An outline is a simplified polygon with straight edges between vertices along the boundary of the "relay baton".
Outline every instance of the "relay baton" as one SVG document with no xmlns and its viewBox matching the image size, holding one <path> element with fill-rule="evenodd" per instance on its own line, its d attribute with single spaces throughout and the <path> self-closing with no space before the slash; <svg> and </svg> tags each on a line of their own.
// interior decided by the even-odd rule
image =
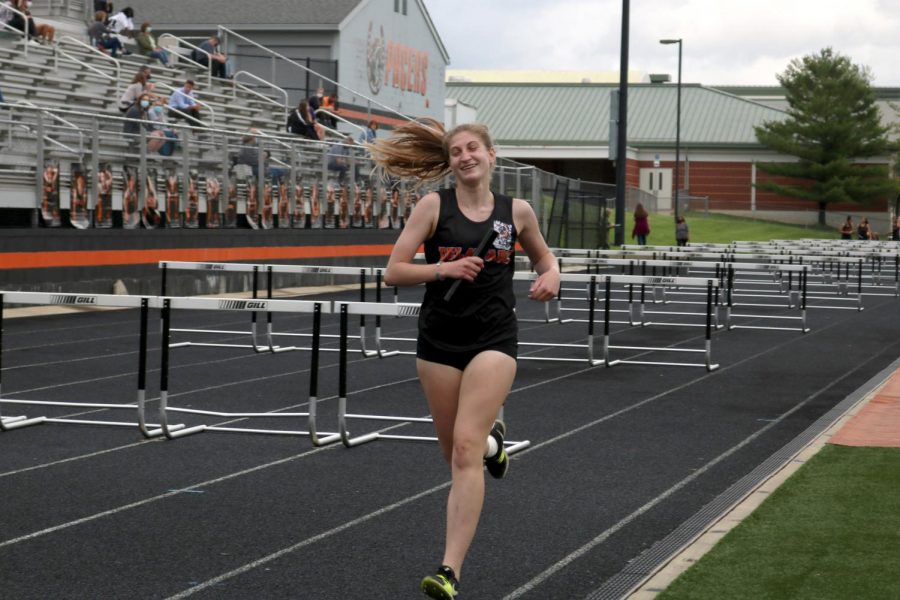
<svg viewBox="0 0 900 600">
<path fill-rule="evenodd" d="M 475 252 L 475 256 L 484 259 L 485 256 L 489 247 L 498 235 L 497 231 L 491 228 L 480 242 Z M 459 287 L 463 280 L 461 279 L 456 279 L 444 297 L 444 301 L 450 302 L 454 294 Z"/>
</svg>

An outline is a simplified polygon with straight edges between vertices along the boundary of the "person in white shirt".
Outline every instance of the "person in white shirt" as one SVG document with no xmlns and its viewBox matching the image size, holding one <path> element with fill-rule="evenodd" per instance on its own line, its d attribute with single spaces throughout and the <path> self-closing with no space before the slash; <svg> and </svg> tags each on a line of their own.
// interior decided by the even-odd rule
<svg viewBox="0 0 900 600">
<path fill-rule="evenodd" d="M 135 27 L 133 20 L 134 12 L 131 7 L 126 7 L 111 17 L 108 22 L 109 28 L 123 44 L 133 36 Z"/>
</svg>

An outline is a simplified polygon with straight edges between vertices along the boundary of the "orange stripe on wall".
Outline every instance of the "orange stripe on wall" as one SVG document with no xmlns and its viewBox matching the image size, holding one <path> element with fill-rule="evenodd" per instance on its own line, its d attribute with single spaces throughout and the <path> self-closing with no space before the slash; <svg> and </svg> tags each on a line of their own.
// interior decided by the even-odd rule
<svg viewBox="0 0 900 600">
<path fill-rule="evenodd" d="M 374 245 L 304 246 L 158 249 L 33 252 L 14 252 L 0 253 L 0 269 L 16 269 L 62 267 L 90 267 L 94 266 L 155 264 L 160 260 L 178 261 L 213 262 L 328 258 L 365 256 L 388 257 L 393 247 L 389 244 Z"/>
</svg>

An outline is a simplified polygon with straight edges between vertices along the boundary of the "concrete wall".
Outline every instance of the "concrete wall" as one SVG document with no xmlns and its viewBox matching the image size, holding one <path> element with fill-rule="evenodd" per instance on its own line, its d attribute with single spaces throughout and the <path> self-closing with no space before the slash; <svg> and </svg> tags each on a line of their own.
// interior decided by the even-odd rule
<svg viewBox="0 0 900 600">
<path fill-rule="evenodd" d="M 391 248 L 399 233 L 395 230 L 360 229 L 350 230 L 275 230 L 263 231 L 241 230 L 87 230 L 9 229 L 0 234 L 0 289 L 10 290 L 81 293 L 113 293 L 118 281 L 130 294 L 159 294 L 161 278 L 157 260 L 173 260 L 170 256 L 178 254 L 177 260 L 208 261 L 223 249 L 238 249 L 248 258 L 237 261 L 246 263 L 363 266 L 385 266 Z M 250 289 L 250 276 L 245 274 L 211 275 L 199 272 L 173 271 L 167 279 L 168 293 L 175 295 L 193 295 L 245 291 Z M 289 287 L 351 283 L 346 277 L 320 276 L 285 276 L 276 278 L 275 287 Z M 289 260 L 252 259 L 255 247 L 262 257 L 271 247 L 294 247 L 305 250 L 311 257 Z M 137 264 L 106 264 L 110 252 L 126 255 L 131 251 L 143 251 L 150 256 Z M 347 251 L 349 243 L 365 250 L 366 254 L 356 256 Z M 32 266 L 50 263 L 58 265 L 69 262 L 72 266 Z"/>
<path fill-rule="evenodd" d="M 343 91 L 340 102 L 368 108 L 367 97 L 413 117 L 428 116 L 442 121 L 444 116 L 445 82 L 446 60 L 417 1 L 409 0 L 406 4 L 408 13 L 394 12 L 394 0 L 371 0 L 360 7 L 342 27 L 337 54 L 340 64 L 340 82 L 359 93 L 348 98 Z"/>
</svg>

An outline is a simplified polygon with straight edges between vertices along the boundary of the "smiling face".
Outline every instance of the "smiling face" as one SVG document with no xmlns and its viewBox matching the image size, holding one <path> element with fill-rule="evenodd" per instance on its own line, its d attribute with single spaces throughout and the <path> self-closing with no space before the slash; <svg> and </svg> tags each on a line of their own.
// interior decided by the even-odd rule
<svg viewBox="0 0 900 600">
<path fill-rule="evenodd" d="M 462 130 L 452 135 L 447 142 L 448 159 L 450 168 L 458 182 L 471 184 L 490 180 L 492 170 L 496 155 L 494 148 L 489 146 L 485 139 L 474 131 Z"/>
</svg>

